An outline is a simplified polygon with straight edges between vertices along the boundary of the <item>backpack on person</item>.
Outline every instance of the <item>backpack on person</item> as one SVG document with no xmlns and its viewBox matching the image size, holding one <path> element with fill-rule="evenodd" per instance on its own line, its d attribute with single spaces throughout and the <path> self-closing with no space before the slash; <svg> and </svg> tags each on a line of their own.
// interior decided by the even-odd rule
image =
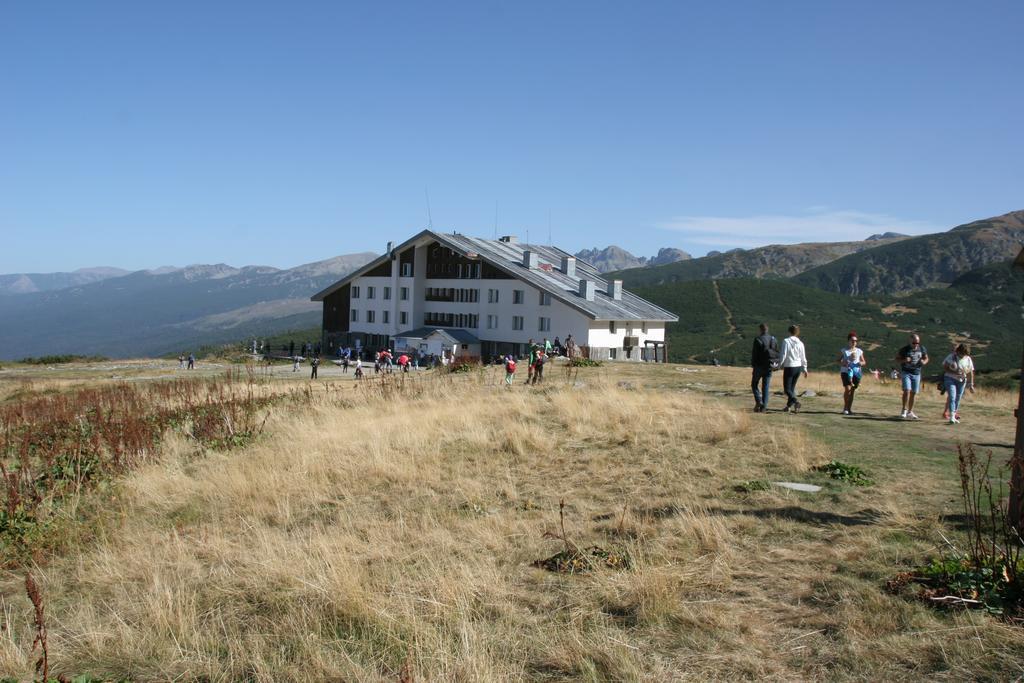
<svg viewBox="0 0 1024 683">
<path fill-rule="evenodd" d="M 768 363 L 771 370 L 777 370 L 781 368 L 782 362 L 782 357 L 777 340 L 773 335 L 766 350 L 768 359 Z"/>
<path fill-rule="evenodd" d="M 516 362 L 512 359 L 508 359 L 505 364 L 505 369 L 508 374 L 514 374 L 516 371 Z"/>
</svg>

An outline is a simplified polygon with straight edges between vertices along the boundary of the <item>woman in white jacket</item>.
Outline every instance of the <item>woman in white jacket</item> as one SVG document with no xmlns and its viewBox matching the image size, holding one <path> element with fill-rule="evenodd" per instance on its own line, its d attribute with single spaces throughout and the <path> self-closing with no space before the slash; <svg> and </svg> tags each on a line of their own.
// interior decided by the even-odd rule
<svg viewBox="0 0 1024 683">
<path fill-rule="evenodd" d="M 796 412 L 801 406 L 796 395 L 796 385 L 800 375 L 807 376 L 807 359 L 804 345 L 799 337 L 800 329 L 798 325 L 791 325 L 788 329 L 790 336 L 782 342 L 781 357 L 781 366 L 783 370 L 783 376 L 784 390 L 787 397 L 787 404 L 785 410 Z"/>
</svg>

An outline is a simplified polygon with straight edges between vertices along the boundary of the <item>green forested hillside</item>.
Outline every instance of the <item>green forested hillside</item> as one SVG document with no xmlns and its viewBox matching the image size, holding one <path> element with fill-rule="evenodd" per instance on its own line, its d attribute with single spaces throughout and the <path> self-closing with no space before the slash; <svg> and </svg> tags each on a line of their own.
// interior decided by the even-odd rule
<svg viewBox="0 0 1024 683">
<path fill-rule="evenodd" d="M 1016 367 L 1020 360 L 1022 332 L 1021 298 L 1024 293 L 1024 274 L 1010 270 L 1009 262 L 976 270 L 960 278 L 949 288 L 926 291 L 904 297 L 853 297 L 774 280 L 733 279 L 632 287 L 636 293 L 680 315 L 680 322 L 669 325 L 668 335 L 670 358 L 675 361 L 709 362 L 713 353 L 725 364 L 747 365 L 758 322 L 767 321 L 776 337 L 783 338 L 790 323 L 800 323 L 812 367 L 833 367 L 833 360 L 850 330 L 858 332 L 871 366 L 886 368 L 911 329 L 919 331 L 934 356 L 947 351 L 954 339 L 965 339 L 976 346 L 975 359 L 979 369 L 1004 370 Z"/>
</svg>

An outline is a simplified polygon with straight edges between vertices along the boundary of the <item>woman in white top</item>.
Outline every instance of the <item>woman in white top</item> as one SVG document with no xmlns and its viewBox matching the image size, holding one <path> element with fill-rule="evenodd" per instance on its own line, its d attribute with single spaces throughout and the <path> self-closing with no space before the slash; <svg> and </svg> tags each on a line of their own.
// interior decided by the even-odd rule
<svg viewBox="0 0 1024 683">
<path fill-rule="evenodd" d="M 859 386 L 862 375 L 862 368 L 868 363 L 863 350 L 857 346 L 858 340 L 856 332 L 851 331 L 848 335 L 848 344 L 847 348 L 842 349 L 837 359 L 839 363 L 842 382 L 844 387 L 844 415 L 852 415 L 852 407 L 855 391 Z"/>
<path fill-rule="evenodd" d="M 943 379 L 947 400 L 946 411 L 943 416 L 948 418 L 951 425 L 959 422 L 959 405 L 966 388 L 974 393 L 974 367 L 969 346 L 962 343 L 957 345 L 953 353 L 947 356 L 943 362 L 944 375 Z"/>
<path fill-rule="evenodd" d="M 796 385 L 800 375 L 807 376 L 807 361 L 804 344 L 799 337 L 800 329 L 798 325 L 792 325 L 788 328 L 790 336 L 782 341 L 781 358 L 781 364 L 783 371 L 784 390 L 787 397 L 787 404 L 785 410 L 796 412 L 800 409 L 801 405 L 796 396 Z"/>
</svg>

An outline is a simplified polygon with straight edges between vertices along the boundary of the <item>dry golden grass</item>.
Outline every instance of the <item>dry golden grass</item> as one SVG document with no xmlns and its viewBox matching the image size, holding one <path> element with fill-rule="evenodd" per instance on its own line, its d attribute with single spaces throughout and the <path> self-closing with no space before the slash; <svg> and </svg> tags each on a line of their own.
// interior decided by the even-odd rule
<svg viewBox="0 0 1024 683">
<path fill-rule="evenodd" d="M 346 383 L 318 394 L 310 405 L 277 404 L 260 442 L 228 453 L 198 451 L 193 442 L 171 435 L 160 461 L 128 476 L 109 499 L 111 523 L 101 525 L 93 542 L 55 559 L 37 572 L 47 597 L 53 669 L 135 680 L 397 680 L 403 665 L 425 681 L 769 679 L 995 678 L 1020 676 L 1021 631 L 976 613 L 944 615 L 882 592 L 885 574 L 931 546 L 940 523 L 930 501 L 912 500 L 914 481 L 894 478 L 866 490 L 841 490 L 815 498 L 776 489 L 742 496 L 731 489 L 744 480 L 806 477 L 808 468 L 835 455 L 821 435 L 784 420 L 761 419 L 724 400 L 685 390 L 686 377 L 667 367 L 648 384 L 642 368 L 580 372 L 576 387 L 554 372 L 545 388 L 502 390 L 493 377 L 424 382 L 417 391 L 375 393 Z M 634 560 L 632 569 L 571 576 L 552 574 L 530 565 L 562 548 L 544 532 L 557 530 L 559 500 L 567 501 L 566 532 L 575 544 L 625 548 Z M 31 671 L 29 608 L 12 578 L 4 587 L 0 674 L 27 677 Z M 996 411 L 1008 403 L 1004 391 L 971 399 Z M 812 376 L 805 387 L 835 390 L 836 379 Z M 887 388 L 865 386 L 865 400 L 890 400 Z"/>
</svg>

